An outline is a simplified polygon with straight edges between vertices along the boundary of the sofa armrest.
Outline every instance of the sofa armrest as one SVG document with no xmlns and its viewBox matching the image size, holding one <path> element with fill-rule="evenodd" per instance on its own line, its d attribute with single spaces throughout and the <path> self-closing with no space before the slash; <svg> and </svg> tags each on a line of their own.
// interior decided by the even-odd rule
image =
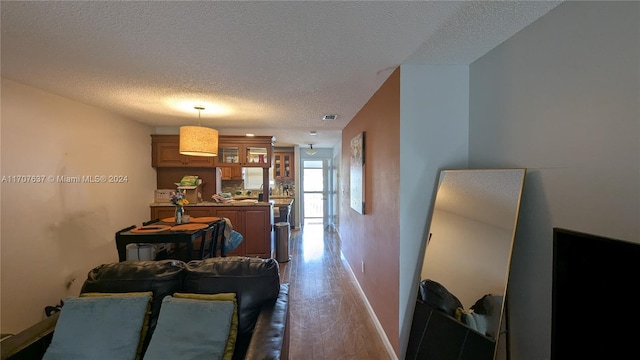
<svg viewBox="0 0 640 360">
<path fill-rule="evenodd" d="M 41 359 L 50 343 L 60 313 L 58 312 L 28 328 L 21 332 L 2 341 L 1 347 L 1 360 Z"/>
<path fill-rule="evenodd" d="M 288 359 L 289 349 L 289 284 L 281 284 L 279 294 L 275 303 L 269 303 L 264 305 L 261 310 L 258 318 L 246 353 L 245 360 L 271 360 Z"/>
</svg>

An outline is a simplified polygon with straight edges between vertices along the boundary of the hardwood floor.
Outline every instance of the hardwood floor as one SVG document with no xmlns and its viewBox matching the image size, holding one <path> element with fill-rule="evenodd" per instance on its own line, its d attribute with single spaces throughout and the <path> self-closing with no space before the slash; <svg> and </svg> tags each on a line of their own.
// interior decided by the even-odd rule
<svg viewBox="0 0 640 360">
<path fill-rule="evenodd" d="M 363 302 L 354 279 L 349 272 L 346 262 L 340 255 L 340 240 L 336 233 L 323 231 L 322 224 L 305 226 L 304 230 L 291 231 L 290 246 L 291 261 L 280 263 L 281 281 L 290 283 L 290 324 L 291 328 L 290 353 L 290 360 L 366 360 L 387 360 L 391 358 L 388 353 Z"/>
</svg>

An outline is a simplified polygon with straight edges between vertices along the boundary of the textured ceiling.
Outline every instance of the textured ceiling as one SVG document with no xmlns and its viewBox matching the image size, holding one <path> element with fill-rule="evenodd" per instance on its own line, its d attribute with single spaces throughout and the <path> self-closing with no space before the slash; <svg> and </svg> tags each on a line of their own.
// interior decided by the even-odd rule
<svg viewBox="0 0 640 360">
<path fill-rule="evenodd" d="M 99 1 L 2 1 L 0 5 L 1 19 L 1 63 L 2 77 L 40 88 L 88 104 L 103 108 L 158 128 L 159 133 L 175 131 L 178 126 L 198 124 L 196 105 L 205 106 L 200 124 L 216 128 L 223 134 L 275 135 L 277 145 L 331 147 L 340 141 L 341 131 L 396 67 L 402 64 L 469 64 L 559 4 L 555 1 L 372 1 L 284 1 Z M 337 121 L 321 121 L 323 114 L 338 114 Z M 317 131 L 318 136 L 309 136 L 311 130 Z"/>
</svg>

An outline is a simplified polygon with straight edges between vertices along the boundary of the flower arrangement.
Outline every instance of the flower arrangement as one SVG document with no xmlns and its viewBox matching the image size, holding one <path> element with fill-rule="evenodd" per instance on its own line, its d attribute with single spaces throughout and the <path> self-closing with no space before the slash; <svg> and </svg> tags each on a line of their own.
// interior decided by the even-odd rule
<svg viewBox="0 0 640 360">
<path fill-rule="evenodd" d="M 182 207 L 182 206 L 190 204 L 189 203 L 185 196 L 185 193 L 178 190 L 177 191 L 172 193 L 171 196 L 171 202 L 176 206 Z"/>
</svg>

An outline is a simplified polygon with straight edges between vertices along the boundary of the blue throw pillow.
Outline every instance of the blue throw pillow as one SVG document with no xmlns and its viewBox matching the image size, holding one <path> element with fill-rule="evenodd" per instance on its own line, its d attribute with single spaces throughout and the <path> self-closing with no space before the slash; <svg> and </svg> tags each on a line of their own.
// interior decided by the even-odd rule
<svg viewBox="0 0 640 360">
<path fill-rule="evenodd" d="M 221 359 L 227 345 L 234 309 L 234 301 L 223 301 L 201 300 L 166 296 L 162 302 L 159 318 L 148 348 L 144 356 L 144 360 L 158 360 L 163 359 L 180 360 Z"/>
<path fill-rule="evenodd" d="M 77 359 L 108 360 L 117 359 L 122 360 L 135 359 L 146 314 L 151 296 L 145 293 L 141 295 L 69 298 L 65 300 L 53 336 L 52 341 L 42 360 L 70 360 Z"/>
</svg>

